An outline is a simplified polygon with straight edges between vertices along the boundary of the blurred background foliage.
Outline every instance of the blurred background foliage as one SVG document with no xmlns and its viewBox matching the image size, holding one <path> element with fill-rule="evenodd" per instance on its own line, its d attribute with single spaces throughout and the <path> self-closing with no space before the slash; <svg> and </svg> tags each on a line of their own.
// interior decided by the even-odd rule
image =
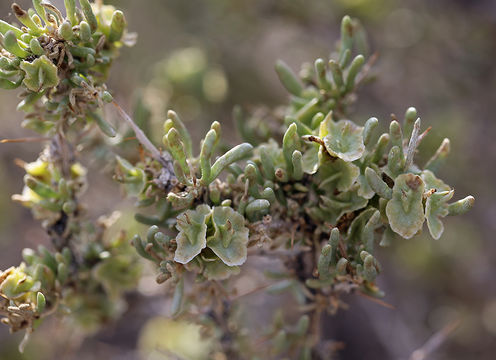
<svg viewBox="0 0 496 360">
<path fill-rule="evenodd" d="M 110 2 L 125 11 L 131 30 L 138 32 L 139 40 L 134 49 L 124 49 L 112 72 L 109 85 L 118 101 L 144 117 L 138 98 L 153 108 L 147 130 L 158 141 L 166 109 L 175 108 L 198 141 L 215 119 L 222 122 L 226 141 L 233 144 L 237 141 L 231 116 L 233 105 L 240 104 L 245 111 L 257 111 L 262 119 L 265 110 L 258 105 L 273 107 L 285 102 L 286 93 L 273 70 L 275 61 L 280 58 L 297 70 L 303 62 L 327 56 L 337 39 L 341 17 L 346 14 L 359 18 L 368 32 L 370 51 L 379 55 L 373 72 L 378 79 L 361 90 L 352 118 L 361 124 L 371 116 L 377 116 L 385 129 L 392 113 L 402 115 L 408 106 L 416 106 L 425 124 L 434 127 L 420 148 L 429 157 L 444 137 L 451 138 L 451 154 L 440 176 L 449 179 L 459 195 L 474 194 L 477 206 L 467 215 L 450 219 L 445 234 L 438 242 L 427 236 L 399 241 L 382 251 L 380 260 L 385 270 L 379 278 L 379 284 L 386 293 L 385 301 L 394 306 L 393 310 L 353 295 L 346 298 L 351 308 L 325 320 L 325 336 L 338 342 L 341 359 L 405 359 L 446 324 L 459 320 L 460 326 L 435 354 L 432 359 L 493 359 L 496 348 L 496 244 L 493 237 L 496 229 L 495 175 L 496 152 L 494 110 L 496 87 L 496 2 L 489 0 L 333 0 L 208 0 L 149 0 L 143 1 L 122 0 Z M 168 312 L 163 291 L 146 272 L 137 291 L 129 295 L 129 308 L 122 319 L 86 339 L 61 319 L 51 319 L 36 331 L 23 356 L 16 353 L 20 335 L 8 336 L 6 327 L 0 327 L 0 359 L 173 359 L 180 355 L 199 360 L 211 344 L 198 341 L 198 329 L 191 325 L 170 322 L 161 317 Z M 32 161 L 40 148 L 38 143 L 0 144 L 0 267 L 4 269 L 19 262 L 22 248 L 48 242 L 48 238 L 26 210 L 10 201 L 10 195 L 21 191 L 23 171 L 14 165 L 14 158 Z M 89 214 L 94 217 L 119 209 L 128 220 L 132 204 L 123 200 L 118 187 L 107 173 L 94 167 L 90 178 L 91 190 L 86 196 Z M 15 110 L 16 100 L 11 92 L 0 93 L 0 138 L 21 138 L 35 135 L 20 128 L 21 114 Z M 252 323 L 271 315 L 258 310 L 261 304 L 278 304 L 286 300 L 257 293 L 245 298 Z M 1 0 L 0 13 L 11 21 L 10 0 Z M 179 332 L 198 348 L 185 347 L 184 338 L 173 339 Z M 128 151 L 139 156 L 136 144 L 130 141 Z M 18 0 L 21 7 L 30 7 L 30 0 Z M 117 122 L 115 115 L 109 110 L 109 117 Z"/>
</svg>

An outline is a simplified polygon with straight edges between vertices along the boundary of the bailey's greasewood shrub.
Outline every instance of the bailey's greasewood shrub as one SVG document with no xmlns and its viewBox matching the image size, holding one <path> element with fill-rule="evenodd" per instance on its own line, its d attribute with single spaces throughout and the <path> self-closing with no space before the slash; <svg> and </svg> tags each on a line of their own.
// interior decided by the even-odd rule
<svg viewBox="0 0 496 360">
<path fill-rule="evenodd" d="M 270 126 L 260 126 L 260 120 L 234 109 L 234 118 L 244 142 L 225 152 L 219 151 L 222 134 L 221 125 L 215 120 L 196 151 L 188 130 L 175 111 L 168 112 L 160 151 L 113 99 L 104 82 L 121 46 L 132 45 L 135 35 L 127 32 L 124 13 L 99 1 L 91 5 L 87 0 L 65 0 L 66 16 L 52 4 L 33 0 L 34 11 L 11 5 L 20 27 L 1 21 L 0 87 L 21 90 L 18 109 L 26 114 L 22 125 L 48 138 L 37 160 L 25 164 L 24 191 L 12 199 L 30 208 L 51 239 L 51 248 L 23 249 L 23 262 L 0 273 L 0 316 L 11 331 L 25 330 L 28 336 L 44 317 L 61 310 L 84 327 L 93 329 L 122 313 L 124 292 L 134 288 L 141 274 L 137 254 L 156 265 L 156 281 L 171 289 L 172 305 L 171 314 L 200 324 L 219 340 L 214 351 L 229 358 L 286 357 L 304 359 L 319 358 L 321 313 L 334 312 L 340 307 L 339 293 L 355 290 L 376 298 L 383 295 L 374 281 L 382 269 L 375 256 L 378 247 L 416 236 L 426 226 L 433 239 L 441 238 L 445 216 L 462 214 L 471 208 L 475 199 L 470 196 L 452 203 L 453 189 L 434 174 L 450 151 L 448 138 L 426 164 L 415 163 L 418 145 L 427 134 L 414 107 L 407 109 L 402 120 L 392 119 L 387 133 L 377 134 L 379 119 L 372 117 L 364 122 L 351 120 L 348 111 L 361 84 L 365 82 L 372 61 L 355 52 L 364 38 L 359 22 L 346 16 L 342 19 L 340 43 L 329 59 L 317 59 L 313 65 L 304 65 L 298 77 L 283 61 L 276 64 L 276 72 L 290 96 L 282 117 L 278 111 L 267 116 Z M 112 218 L 88 219 L 79 198 L 88 187 L 87 170 L 80 164 L 80 144 L 101 135 L 91 130 L 97 126 L 106 137 L 119 136 L 119 131 L 104 118 L 103 108 L 108 102 L 115 106 L 123 121 L 130 126 L 144 149 L 142 160 L 134 164 L 120 156 L 115 159 L 115 180 L 121 183 L 129 197 L 137 198 L 135 220 L 150 225 L 148 232 L 129 239 L 124 231 L 112 238 L 105 232 Z M 232 325 L 229 321 L 233 307 L 232 285 L 250 255 L 267 257 L 284 265 L 284 270 L 263 273 L 273 283 L 267 290 L 272 293 L 290 291 L 301 306 L 301 316 L 294 326 L 277 316 L 266 331 L 262 347 L 243 333 L 243 324 Z M 140 208 L 152 208 L 145 215 Z"/>
</svg>

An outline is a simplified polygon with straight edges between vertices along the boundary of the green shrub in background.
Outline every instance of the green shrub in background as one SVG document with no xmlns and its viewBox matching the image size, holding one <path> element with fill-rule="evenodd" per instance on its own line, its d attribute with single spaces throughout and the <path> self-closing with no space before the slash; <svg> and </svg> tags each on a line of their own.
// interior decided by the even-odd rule
<svg viewBox="0 0 496 360">
<path fill-rule="evenodd" d="M 333 313 L 340 307 L 339 294 L 354 290 L 376 297 L 383 296 L 375 281 L 381 267 L 376 257 L 377 245 L 386 246 L 396 238 L 412 238 L 426 226 L 434 240 L 442 237 L 444 216 L 462 214 L 473 206 L 473 196 L 452 202 L 454 190 L 434 174 L 450 151 L 447 138 L 426 164 L 415 164 L 416 149 L 429 130 L 422 131 L 416 108 L 407 109 L 403 119 L 390 121 L 388 133 L 378 134 L 378 118 L 352 122 L 348 110 L 356 98 L 356 91 L 366 80 L 373 59 L 355 53 L 364 47 L 364 32 L 357 20 L 343 17 L 339 47 L 328 59 L 317 59 L 313 65 L 303 65 L 298 77 L 284 62 L 277 62 L 275 71 L 291 96 L 282 116 L 273 112 L 270 126 L 260 128 L 259 121 L 236 108 L 233 115 L 238 129 L 245 142 L 225 151 L 221 151 L 222 125 L 213 121 L 197 152 L 187 128 L 174 111 L 167 112 L 161 152 L 114 100 L 104 84 L 106 76 L 122 45 L 131 45 L 135 37 L 127 31 L 123 13 L 99 2 L 65 0 L 66 17 L 55 6 L 34 0 L 32 9 L 26 11 L 15 4 L 11 7 L 21 27 L 1 21 L 0 87 L 22 89 L 19 109 L 27 114 L 22 125 L 49 138 L 37 161 L 23 164 L 26 171 L 24 192 L 12 198 L 30 208 L 51 238 L 53 249 L 23 250 L 24 263 L 0 273 L 0 315 L 12 331 L 25 330 L 28 336 L 44 317 L 62 308 L 84 328 L 94 329 L 119 315 L 124 307 L 122 294 L 135 287 L 140 275 L 138 254 L 156 265 L 157 281 L 172 289 L 171 316 L 195 322 L 217 340 L 211 351 L 229 358 L 257 358 L 268 351 L 272 357 L 321 358 L 321 314 L 325 311 Z M 130 247 L 125 232 L 111 238 L 106 230 L 113 221 L 112 216 L 93 221 L 85 217 L 81 196 L 88 186 L 87 171 L 78 160 L 85 154 L 76 150 L 91 137 L 99 139 L 95 126 L 106 136 L 119 138 L 119 131 L 103 117 L 104 103 L 112 103 L 145 149 L 141 161 L 135 164 L 118 155 L 115 160 L 115 180 L 121 183 L 129 197 L 137 198 L 135 220 L 151 226 L 145 236 L 136 235 L 130 240 L 136 251 Z M 263 350 L 246 337 L 242 323 L 231 326 L 234 315 L 233 284 L 251 256 L 262 256 L 284 265 L 284 270 L 264 272 L 273 283 L 267 290 L 272 293 L 291 291 L 301 307 L 301 316 L 294 326 L 278 315 L 268 327 Z"/>
</svg>

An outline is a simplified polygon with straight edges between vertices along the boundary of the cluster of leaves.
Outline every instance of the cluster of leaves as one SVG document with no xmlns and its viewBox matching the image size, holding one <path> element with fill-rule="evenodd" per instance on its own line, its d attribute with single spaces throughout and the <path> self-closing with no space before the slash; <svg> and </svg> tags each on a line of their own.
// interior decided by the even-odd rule
<svg viewBox="0 0 496 360">
<path fill-rule="evenodd" d="M 196 273 L 197 282 L 224 279 L 239 273 L 250 247 L 257 246 L 266 256 L 276 256 L 281 250 L 292 253 L 287 270 L 277 275 L 281 289 L 295 291 L 306 307 L 324 296 L 323 307 L 333 313 L 339 305 L 334 294 L 354 288 L 374 296 L 383 296 L 375 282 L 381 267 L 375 256 L 375 243 L 386 246 L 397 236 L 408 239 L 421 232 L 425 220 L 431 236 L 437 240 L 443 232 L 442 220 L 445 216 L 462 214 L 472 207 L 475 198 L 469 196 L 452 204 L 453 189 L 435 176 L 435 171 L 449 152 L 449 140 L 444 140 L 439 149 L 424 166 L 415 165 L 414 158 L 419 144 L 429 131 L 420 131 L 421 122 L 414 107 L 407 109 L 402 125 L 395 118 L 389 123 L 389 132 L 377 134 L 379 120 L 373 116 L 361 126 L 347 118 L 347 108 L 355 100 L 357 87 L 366 80 L 369 67 L 363 55 L 352 56 L 354 45 L 362 36 L 358 22 L 345 17 L 342 22 L 340 49 L 329 61 L 317 59 L 312 68 L 305 64 L 298 78 L 284 62 L 277 62 L 276 70 L 282 83 L 292 96 L 280 124 L 284 128 L 282 140 L 278 143 L 278 129 L 265 141 L 256 140 L 257 131 L 252 122 L 238 118 L 238 126 L 247 141 L 215 158 L 221 134 L 220 124 L 214 122 L 200 145 L 200 153 L 195 156 L 190 134 L 176 113 L 170 110 L 164 128 L 163 144 L 172 157 L 177 183 L 168 188 L 161 186 L 157 171 L 149 161 L 126 165 L 126 187 L 141 190 L 130 192 L 139 197 L 139 206 L 157 205 L 158 216 L 136 215 L 137 220 L 154 226 L 150 231 L 158 231 L 158 226 L 165 228 L 172 235 L 164 242 L 148 235 L 148 242 L 135 237 L 134 244 L 140 254 L 157 262 L 160 270 L 157 280 L 161 282 L 170 279 L 176 285 L 173 314 L 178 314 L 188 306 L 177 303 L 183 298 L 185 274 Z M 313 254 L 315 260 L 308 260 L 307 253 Z M 300 262 L 299 269 L 291 268 Z"/>
<path fill-rule="evenodd" d="M 84 258 L 81 263 L 76 264 L 71 251 L 67 246 L 60 252 L 51 253 L 46 247 L 40 245 L 37 251 L 27 248 L 23 250 L 23 263 L 16 267 L 12 267 L 0 273 L 0 296 L 1 300 L 0 315 L 5 316 L 2 322 L 10 327 L 12 332 L 25 329 L 31 332 L 40 319 L 54 312 L 60 304 L 70 313 L 79 325 L 90 331 L 95 330 L 99 325 L 108 321 L 120 313 L 123 306 L 120 299 L 122 292 L 135 286 L 139 273 L 139 268 L 132 253 L 130 253 L 124 236 L 120 236 L 108 244 L 100 239 L 96 239 L 81 253 Z"/>
<path fill-rule="evenodd" d="M 347 278 L 360 285 L 364 291 L 376 293 L 374 281 L 380 267 L 373 255 L 375 239 L 381 238 L 381 245 L 387 245 L 395 234 L 409 239 L 421 230 L 425 219 L 432 236 L 437 239 L 442 235 L 442 217 L 463 213 L 473 205 L 473 198 L 469 197 L 454 203 L 448 203 L 454 191 L 432 173 L 447 155 L 449 147 L 447 140 L 422 169 L 413 162 L 419 143 L 428 132 L 420 133 L 420 121 L 414 108 L 407 109 L 402 127 L 397 120 L 390 121 L 389 132 L 378 136 L 374 133 L 380 121 L 371 117 L 362 127 L 341 115 L 354 98 L 354 92 L 368 71 L 363 54 L 351 57 L 356 26 L 348 16 L 342 21 L 342 36 L 337 57 L 328 61 L 317 59 L 312 70 L 305 66 L 299 79 L 283 62 L 278 62 L 276 69 L 283 84 L 292 96 L 283 121 L 285 129 L 281 145 L 274 138 L 258 144 L 242 143 L 213 160 L 221 135 L 220 123 L 214 122 L 202 142 L 199 155 L 194 156 L 191 136 L 175 112 L 169 110 L 163 141 L 166 150 L 171 154 L 178 183 L 166 194 L 168 202 L 160 202 L 162 190 L 146 167 L 127 164 L 128 184 L 140 184 L 140 205 L 158 204 L 165 209 L 155 218 L 137 216 L 138 220 L 178 230 L 176 237 L 171 242 L 175 254 L 172 260 L 180 264 L 196 263 L 200 257 L 204 263 L 213 256 L 228 266 L 239 266 L 245 261 L 247 245 L 253 246 L 257 241 L 240 240 L 236 256 L 240 261 L 233 262 L 222 257 L 211 245 L 222 239 L 225 250 L 237 243 L 226 239 L 219 229 L 223 223 L 234 235 L 247 228 L 237 219 L 241 215 L 248 226 L 259 223 L 264 215 L 270 214 L 271 221 L 280 220 L 290 228 L 297 225 L 293 238 L 282 228 L 279 233 L 269 225 L 264 225 L 271 241 L 270 249 L 308 244 L 314 233 L 318 234 L 318 248 L 323 247 L 318 266 L 319 279 L 307 279 L 307 286 L 323 286 Z M 216 211 L 223 209 L 222 220 L 216 221 Z M 326 233 L 331 238 L 322 245 Z M 245 160 L 244 170 L 238 163 Z M 252 227 L 250 238 L 256 237 Z"/>
<path fill-rule="evenodd" d="M 82 216 L 84 209 L 77 201 L 87 184 L 85 167 L 78 163 L 71 164 L 69 176 L 63 177 L 58 167 L 48 160 L 46 150 L 36 162 L 23 164 L 27 174 L 25 180 L 26 185 L 21 195 L 14 195 L 13 199 L 30 208 L 36 218 L 42 221 L 42 225 L 50 237 L 56 251 L 52 252 L 40 245 L 37 252 L 31 249 L 23 249 L 23 262 L 17 267 L 11 267 L 0 274 L 0 297 L 2 301 L 0 315 L 5 316 L 4 322 L 13 332 L 27 328 L 27 335 L 31 332 L 39 319 L 54 312 L 61 304 L 78 324 L 89 331 L 93 331 L 100 325 L 120 314 L 124 307 L 121 298 L 124 291 L 135 287 L 140 274 L 140 266 L 134 253 L 128 243 L 124 232 L 110 240 L 106 230 L 113 220 L 102 218 L 95 223 L 87 220 Z"/>
<path fill-rule="evenodd" d="M 221 153 L 221 125 L 214 121 L 195 154 L 192 137 L 175 111 L 168 111 L 162 143 L 167 153 L 159 152 L 132 120 L 117 107 L 147 151 L 137 165 L 117 156 L 115 178 L 131 196 L 138 197 L 137 208 L 155 207 L 155 214 L 136 213 L 136 220 L 151 226 L 144 239 L 137 235 L 131 241 L 138 254 L 158 266 L 157 282 L 173 286 L 172 314 L 190 316 L 188 310 L 204 313 L 224 332 L 230 331 L 225 321 L 229 311 L 228 280 L 239 273 L 251 253 L 279 259 L 286 269 L 268 276 L 279 281 L 269 289 L 273 292 L 292 290 L 304 312 L 316 311 L 311 320 L 317 322 L 322 311 L 334 312 L 340 304 L 337 295 L 352 288 L 378 297 L 382 294 L 374 282 L 381 268 L 376 258 L 375 242 L 387 247 L 393 237 L 411 238 L 422 230 L 424 221 L 435 240 L 443 233 L 443 217 L 465 213 L 473 205 L 473 196 L 450 203 L 454 191 L 434 174 L 450 149 L 447 139 L 424 167 L 413 163 L 417 147 L 428 131 L 421 133 L 416 109 L 408 108 L 402 125 L 394 118 L 385 134 L 376 133 L 380 121 L 372 117 L 362 125 L 348 119 L 348 107 L 355 101 L 357 88 L 366 80 L 371 62 L 353 52 L 362 47 L 364 34 L 358 22 L 344 16 L 338 50 L 329 60 L 317 59 L 313 65 L 304 65 L 299 77 L 281 61 L 275 66 L 281 82 L 292 96 L 283 116 L 274 115 L 275 127 L 264 127 L 262 136 L 256 120 L 244 118 L 238 109 L 234 114 L 245 142 Z M 97 325 L 119 312 L 118 303 L 123 291 L 135 286 L 139 273 L 135 259 L 129 252 L 122 235 L 110 243 L 103 240 L 107 221 L 94 223 L 83 220 L 79 197 L 86 186 L 85 173 L 74 152 L 80 134 L 95 122 L 107 136 L 116 136 L 116 130 L 101 117 L 102 104 L 113 101 L 103 82 L 119 47 L 126 42 L 125 21 L 122 13 L 109 6 L 80 0 L 80 10 L 73 0 L 65 0 L 67 18 L 54 6 L 33 0 L 34 10 L 26 11 L 14 4 L 12 10 L 24 27 L 18 28 L 1 21 L 2 45 L 0 84 L 7 88 L 23 87 L 21 109 L 27 113 L 25 125 L 54 138 L 36 162 L 26 165 L 25 191 L 15 199 L 32 208 L 53 241 L 55 254 L 42 247 L 36 252 L 25 250 L 25 263 L 0 274 L 0 313 L 13 331 L 25 328 L 31 331 L 36 320 L 53 311 L 60 301 L 84 324 Z M 276 323 L 268 334 L 274 355 L 311 359 L 318 337 L 308 335 L 318 327 L 304 314 L 295 328 Z M 195 285 L 185 285 L 194 275 Z"/>
<path fill-rule="evenodd" d="M 87 187 L 86 170 L 81 164 L 76 162 L 71 165 L 67 176 L 63 176 L 60 168 L 50 161 L 50 154 L 47 148 L 35 162 L 22 164 L 26 174 L 24 180 L 25 185 L 21 195 L 13 195 L 12 199 L 19 202 L 32 210 L 35 218 L 43 220 L 45 228 L 53 227 L 61 219 L 59 215 L 62 210 L 66 217 L 76 216 L 79 211 L 77 201 Z"/>
<path fill-rule="evenodd" d="M 41 133 L 53 133 L 61 119 L 69 117 L 80 125 L 72 127 L 80 130 L 89 123 L 96 123 L 108 136 L 114 136 L 116 131 L 104 120 L 100 111 L 102 102 L 112 102 L 112 97 L 106 89 L 104 82 L 113 60 L 117 57 L 119 48 L 124 44 L 132 44 L 134 35 L 126 33 L 126 23 L 123 13 L 111 6 L 100 4 L 90 4 L 88 0 L 79 0 L 80 7 L 76 6 L 75 0 L 65 0 L 66 18 L 54 5 L 38 0 L 33 0 L 33 8 L 26 11 L 16 4 L 12 4 L 12 12 L 22 25 L 20 28 L 0 20 L 1 45 L 0 70 L 0 87 L 7 89 L 22 88 L 21 99 L 17 109 L 27 113 L 23 126 Z"/>
<path fill-rule="evenodd" d="M 22 26 L 18 27 L 0 20 L 1 45 L 0 70 L 0 86 L 8 89 L 21 87 L 23 91 L 18 109 L 26 113 L 25 126 L 50 137 L 50 141 L 36 161 L 20 164 L 26 172 L 22 194 L 12 196 L 14 200 L 31 209 L 34 217 L 40 221 L 50 238 L 54 251 L 42 246 L 36 251 L 29 249 L 23 251 L 24 262 L 0 273 L 0 315 L 12 331 L 26 329 L 27 337 L 41 319 L 59 308 L 65 309 L 80 326 L 91 331 L 120 314 L 124 309 L 122 295 L 124 291 L 135 287 L 141 272 L 137 258 L 124 233 L 112 237 L 106 230 L 113 220 L 101 217 L 97 222 L 86 219 L 84 207 L 79 200 L 88 187 L 87 171 L 78 160 L 74 150 L 81 134 L 96 123 L 106 135 L 114 136 L 116 131 L 101 117 L 102 103 L 113 101 L 106 89 L 104 81 L 112 62 L 118 54 L 118 49 L 132 37 L 126 33 L 126 23 L 122 12 L 100 3 L 91 4 L 86 0 L 79 0 L 80 8 L 71 0 L 65 1 L 66 17 L 53 5 L 37 0 L 33 0 L 33 8 L 26 11 L 16 4 L 12 5 L 13 13 Z"/>
</svg>

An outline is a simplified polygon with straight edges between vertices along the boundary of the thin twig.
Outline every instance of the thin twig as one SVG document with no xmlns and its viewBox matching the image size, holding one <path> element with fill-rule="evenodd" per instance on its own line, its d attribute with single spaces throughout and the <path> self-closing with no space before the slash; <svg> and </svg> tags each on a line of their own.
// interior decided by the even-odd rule
<svg viewBox="0 0 496 360">
<path fill-rule="evenodd" d="M 31 138 L 27 138 L 9 139 L 4 139 L 0 140 L 0 144 L 7 143 L 15 143 L 34 142 L 41 142 L 51 140 L 50 138 L 46 137 L 29 137 Z"/>
<path fill-rule="evenodd" d="M 429 133 L 432 128 L 432 126 L 429 126 L 423 133 L 419 135 L 418 142 L 419 144 L 425 136 Z"/>
<path fill-rule="evenodd" d="M 364 293 L 360 292 L 356 292 L 358 295 L 368 299 L 369 300 L 378 304 L 389 309 L 395 310 L 396 309 L 395 306 L 392 305 L 382 300 L 376 298 Z"/>
<path fill-rule="evenodd" d="M 253 289 L 244 293 L 237 295 L 234 296 L 229 298 L 228 301 L 235 301 L 243 297 L 245 297 L 254 294 L 267 288 L 273 284 L 266 284 L 261 286 L 260 286 Z"/>
<path fill-rule="evenodd" d="M 318 345 L 321 341 L 322 335 L 322 314 L 323 310 L 321 306 L 317 306 L 311 317 L 311 333 L 313 337 L 313 342 L 314 346 Z"/>
<path fill-rule="evenodd" d="M 166 153 L 162 154 L 153 144 L 148 138 L 145 134 L 136 124 L 128 114 L 114 101 L 112 103 L 116 108 L 121 117 L 127 122 L 134 132 L 138 141 L 151 153 L 152 157 L 160 163 L 166 168 L 170 168 L 171 161 L 170 156 Z"/>
<path fill-rule="evenodd" d="M 413 352 L 408 360 L 425 360 L 431 354 L 440 347 L 453 332 L 457 329 L 460 324 L 460 319 L 456 319 L 445 326 L 440 330 L 430 337 L 426 343 L 421 347 Z"/>
</svg>

